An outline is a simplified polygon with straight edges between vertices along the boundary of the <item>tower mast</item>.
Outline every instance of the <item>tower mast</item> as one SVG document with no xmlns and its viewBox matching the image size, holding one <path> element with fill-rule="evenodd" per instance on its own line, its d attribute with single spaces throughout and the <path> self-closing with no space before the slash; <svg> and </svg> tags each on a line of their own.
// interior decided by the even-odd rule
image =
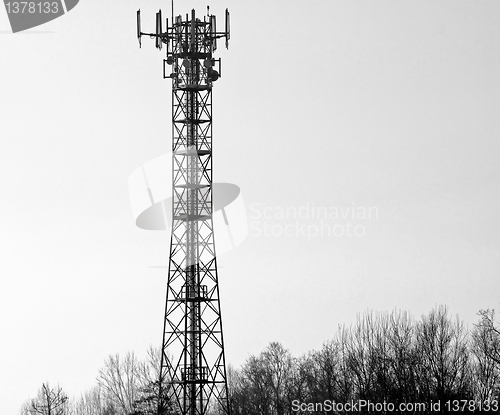
<svg viewBox="0 0 500 415">
<path fill-rule="evenodd" d="M 171 23 L 166 18 L 166 28 L 163 32 L 161 9 L 156 15 L 156 33 L 142 33 L 140 22 L 140 11 L 137 12 L 137 34 L 140 44 L 143 34 L 155 38 L 157 49 L 166 48 L 166 58 L 163 63 L 163 77 L 172 79 L 172 164 L 173 168 L 172 227 L 159 385 L 158 414 L 179 413 L 186 415 L 201 415 L 216 411 L 221 414 L 230 414 L 229 408 L 215 246 L 213 230 L 212 209 L 212 93 L 213 83 L 220 77 L 221 61 L 212 56 L 216 49 L 218 39 L 225 38 L 226 49 L 229 41 L 229 13 L 226 8 L 224 32 L 218 32 L 216 28 L 216 17 L 210 14 L 199 20 L 193 8 L 190 15 L 172 17 Z"/>
</svg>

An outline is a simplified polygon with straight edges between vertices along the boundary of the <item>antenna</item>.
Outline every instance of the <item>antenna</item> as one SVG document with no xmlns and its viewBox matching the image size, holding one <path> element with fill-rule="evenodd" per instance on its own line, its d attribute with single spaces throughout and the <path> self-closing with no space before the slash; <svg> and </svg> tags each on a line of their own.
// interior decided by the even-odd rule
<svg viewBox="0 0 500 415">
<path fill-rule="evenodd" d="M 162 45 L 161 35 L 162 33 L 162 21 L 161 10 L 159 10 L 156 15 L 156 48 L 160 49 L 161 51 Z"/>
<path fill-rule="evenodd" d="M 195 13 L 195 9 L 192 9 L 191 22 L 191 45 L 192 47 L 195 45 L 196 39 L 196 23 L 195 18 L 196 20 Z"/>
<path fill-rule="evenodd" d="M 141 23 L 140 12 L 140 8 L 137 12 L 137 35 L 140 47 L 142 47 L 141 42 L 141 34 L 142 36 L 141 29 Z"/>
<path fill-rule="evenodd" d="M 212 48 L 214 52 L 217 48 L 216 21 L 216 16 L 214 15 L 210 15 L 210 27 L 212 42 Z"/>
<path fill-rule="evenodd" d="M 226 7 L 225 16 L 225 25 L 226 49 L 228 49 L 228 42 L 230 38 L 230 15 L 228 10 Z"/>
<path fill-rule="evenodd" d="M 167 17 L 165 20 L 166 26 L 167 35 L 168 35 L 169 21 Z M 167 48 L 167 52 L 168 50 L 169 44 L 169 40 L 168 36 L 166 38 Z M 166 53 L 168 54 L 168 52 Z"/>
</svg>

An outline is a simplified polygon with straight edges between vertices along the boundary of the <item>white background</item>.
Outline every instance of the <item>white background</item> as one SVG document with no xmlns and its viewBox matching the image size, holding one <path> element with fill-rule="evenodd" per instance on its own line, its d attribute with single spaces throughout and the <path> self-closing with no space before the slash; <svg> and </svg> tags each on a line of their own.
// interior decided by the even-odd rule
<svg viewBox="0 0 500 415">
<path fill-rule="evenodd" d="M 271 341 L 279 341 L 296 355 L 318 348 L 335 335 L 338 325 L 354 323 L 358 312 L 408 309 L 416 318 L 443 303 L 472 328 L 480 309 L 499 307 L 499 218 L 500 2 L 428 2 L 246 1 L 209 3 L 222 28 L 224 8 L 229 6 L 233 22 L 229 51 L 220 46 L 222 77 L 214 87 L 214 181 L 240 185 L 252 224 L 251 235 L 237 249 L 218 259 L 227 362 L 239 367 L 249 355 L 258 353 Z M 94 385 L 97 372 L 109 354 L 133 351 L 143 357 L 149 344 L 160 345 L 166 277 L 165 269 L 149 268 L 168 264 L 168 233 L 142 231 L 134 226 L 126 182 L 133 169 L 166 152 L 170 144 L 170 82 L 162 79 L 162 54 L 154 49 L 154 41 L 144 37 L 142 50 L 135 39 L 135 12 L 141 7 L 144 30 L 154 30 L 155 13 L 161 5 L 166 16 L 171 9 L 168 1 L 83 0 L 67 15 L 25 33 L 11 34 L 6 12 L 0 11 L 0 378 L 0 411 L 13 414 L 47 380 L 75 396 Z M 278 218 L 279 209 L 376 207 L 378 217 L 354 222 L 365 228 L 363 237 L 279 235 L 286 225 L 320 227 L 320 221 L 309 216 Z M 176 3 L 176 12 L 185 13 L 195 6 L 199 15 L 206 13 L 206 1 Z M 264 235 L 263 226 L 271 226 L 273 234 Z M 327 223 L 346 225 L 345 218 Z M 264 211 L 272 217 L 257 219 Z"/>
</svg>

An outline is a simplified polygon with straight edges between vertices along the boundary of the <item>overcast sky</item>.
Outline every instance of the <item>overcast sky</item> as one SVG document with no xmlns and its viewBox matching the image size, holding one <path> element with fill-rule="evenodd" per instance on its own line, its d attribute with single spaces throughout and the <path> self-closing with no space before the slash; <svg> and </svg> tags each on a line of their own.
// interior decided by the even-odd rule
<svg viewBox="0 0 500 415">
<path fill-rule="evenodd" d="M 275 340 L 297 355 L 318 348 L 335 334 L 339 325 L 353 323 L 360 312 L 407 309 L 417 318 L 443 303 L 472 328 L 480 309 L 499 307 L 500 162 L 500 2 L 348 1 L 210 1 L 211 10 L 221 21 L 226 7 L 232 12 L 230 49 L 219 48 L 223 76 L 214 86 L 214 181 L 240 185 L 247 209 L 250 234 L 242 245 L 218 258 L 221 299 L 227 362 L 237 366 Z M 77 395 L 94 385 L 97 372 L 109 354 L 133 351 L 143 357 L 149 345 L 160 345 L 166 278 L 166 269 L 150 268 L 168 264 L 169 233 L 136 229 L 128 197 L 128 177 L 135 168 L 167 152 L 170 145 L 170 81 L 162 79 L 162 53 L 154 49 L 154 41 L 144 37 L 142 50 L 135 39 L 135 12 L 141 7 L 144 30 L 152 29 L 159 6 L 169 15 L 170 2 L 153 0 L 83 0 L 68 14 L 26 33 L 11 34 L 6 12 L 0 11 L 0 250 L 0 412 L 13 413 L 46 381 L 59 384 L 71 395 Z M 176 12 L 206 11 L 206 1 L 176 3 Z"/>
</svg>

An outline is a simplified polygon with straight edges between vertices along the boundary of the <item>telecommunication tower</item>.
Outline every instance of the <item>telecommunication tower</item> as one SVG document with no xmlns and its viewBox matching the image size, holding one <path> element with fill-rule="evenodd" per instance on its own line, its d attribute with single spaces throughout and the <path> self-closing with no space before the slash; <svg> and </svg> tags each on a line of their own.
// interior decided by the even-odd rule
<svg viewBox="0 0 500 415">
<path fill-rule="evenodd" d="M 212 208 L 212 94 L 213 83 L 221 76 L 221 61 L 213 56 L 219 39 L 224 38 L 227 49 L 230 36 L 229 13 L 226 8 L 224 32 L 216 31 L 216 16 L 210 14 L 207 7 L 207 15 L 201 19 L 196 17 L 195 10 L 184 16 L 172 16 L 170 23 L 167 17 L 164 31 L 161 10 L 156 14 L 156 33 L 145 33 L 141 31 L 140 9 L 137 13 L 137 34 L 140 45 L 142 35 L 154 38 L 158 49 L 166 48 L 166 58 L 163 62 L 163 77 L 172 79 L 172 176 L 173 180 L 172 209 L 172 227 L 159 385 L 158 414 L 175 413 L 194 415 L 214 413 L 229 414 L 229 409 L 216 257 L 213 229 Z"/>
</svg>

